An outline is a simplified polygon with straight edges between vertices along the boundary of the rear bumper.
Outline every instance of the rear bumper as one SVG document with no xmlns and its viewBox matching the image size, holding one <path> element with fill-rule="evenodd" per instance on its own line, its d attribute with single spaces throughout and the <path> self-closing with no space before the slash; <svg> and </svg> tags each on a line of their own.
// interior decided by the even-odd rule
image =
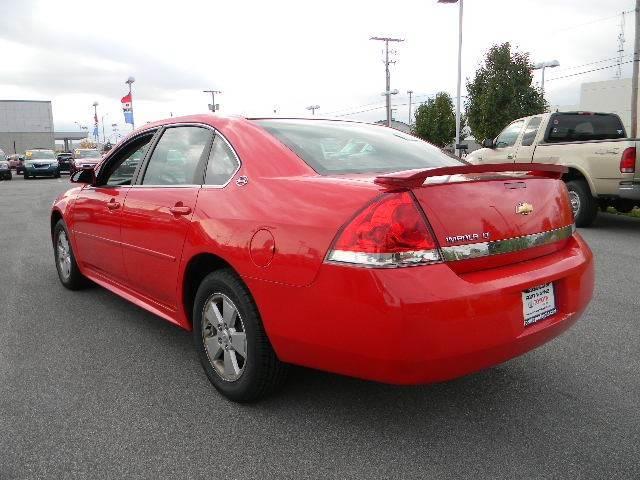
<svg viewBox="0 0 640 480">
<path fill-rule="evenodd" d="M 324 264 L 313 284 L 307 287 L 292 287 L 245 278 L 257 302 L 269 337 L 279 357 L 283 361 L 371 380 L 399 384 L 427 383 L 451 379 L 498 364 L 544 344 L 570 327 L 581 315 L 592 297 L 594 280 L 593 257 L 585 242 L 576 233 L 561 251 L 512 265 L 460 275 L 444 264 L 396 269 L 367 269 Z M 549 282 L 554 282 L 558 313 L 524 328 L 522 290 Z"/>
<path fill-rule="evenodd" d="M 622 198 L 640 201 L 640 181 L 622 181 L 619 185 L 619 196 Z"/>
</svg>

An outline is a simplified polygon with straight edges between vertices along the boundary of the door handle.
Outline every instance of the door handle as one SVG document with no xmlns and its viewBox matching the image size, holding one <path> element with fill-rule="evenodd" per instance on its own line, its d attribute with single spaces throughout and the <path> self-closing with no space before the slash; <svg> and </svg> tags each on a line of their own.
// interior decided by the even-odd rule
<svg viewBox="0 0 640 480">
<path fill-rule="evenodd" d="M 175 206 L 169 208 L 169 209 L 172 214 L 177 215 L 187 215 L 191 213 L 191 208 L 188 206 L 177 205 Z"/>
<path fill-rule="evenodd" d="M 508 154 L 507 157 L 507 159 L 513 159 L 514 157 L 514 155 L 512 154 Z"/>
<path fill-rule="evenodd" d="M 118 202 L 111 200 L 113 201 L 108 202 L 107 204 L 107 208 L 110 210 L 115 210 L 119 208 L 120 208 L 121 204 Z"/>
</svg>

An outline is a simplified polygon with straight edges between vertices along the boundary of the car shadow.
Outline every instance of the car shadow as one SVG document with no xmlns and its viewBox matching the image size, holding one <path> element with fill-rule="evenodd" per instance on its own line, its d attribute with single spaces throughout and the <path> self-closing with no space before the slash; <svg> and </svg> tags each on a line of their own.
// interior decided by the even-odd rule
<svg viewBox="0 0 640 480">
<path fill-rule="evenodd" d="M 614 231 L 626 232 L 630 232 L 640 236 L 640 218 L 625 215 L 609 213 L 599 213 L 591 227 L 584 229 L 579 229 L 579 231 L 590 231 L 595 229 L 616 232 Z"/>
</svg>

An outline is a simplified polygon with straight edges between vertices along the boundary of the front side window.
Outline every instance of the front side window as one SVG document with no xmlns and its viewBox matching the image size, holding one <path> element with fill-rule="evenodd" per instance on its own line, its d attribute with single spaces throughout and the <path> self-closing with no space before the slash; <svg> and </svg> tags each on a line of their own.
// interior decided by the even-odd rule
<svg viewBox="0 0 640 480">
<path fill-rule="evenodd" d="M 498 136 L 495 143 L 497 148 L 503 148 L 510 147 L 514 145 L 524 125 L 523 119 L 518 121 L 514 122 L 505 128 Z"/>
<path fill-rule="evenodd" d="M 522 146 L 530 146 L 532 145 L 538 131 L 541 121 L 541 117 L 533 117 L 528 123 L 526 127 L 523 135 L 522 142 L 521 141 Z"/>
<path fill-rule="evenodd" d="M 239 167 L 239 163 L 233 151 L 225 141 L 220 136 L 216 136 L 208 160 L 205 180 L 205 184 L 210 185 L 225 185 L 231 178 Z"/>
<path fill-rule="evenodd" d="M 135 141 L 121 152 L 116 154 L 114 159 L 110 163 L 109 171 L 105 183 L 106 185 L 115 186 L 131 185 L 136 169 L 144 157 L 154 134 L 149 134 Z"/>
<path fill-rule="evenodd" d="M 201 184 L 201 179 L 195 178 L 196 174 L 205 154 L 205 149 L 209 144 L 212 133 L 208 128 L 186 126 L 184 127 L 174 127 L 166 129 L 152 153 L 142 183 L 144 185 L 178 185 Z"/>
</svg>

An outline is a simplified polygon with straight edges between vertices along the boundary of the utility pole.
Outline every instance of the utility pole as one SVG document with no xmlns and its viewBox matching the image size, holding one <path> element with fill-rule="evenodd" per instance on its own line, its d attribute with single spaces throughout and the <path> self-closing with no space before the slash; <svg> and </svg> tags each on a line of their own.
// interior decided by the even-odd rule
<svg viewBox="0 0 640 480">
<path fill-rule="evenodd" d="M 389 128 L 391 125 L 391 103 L 390 98 L 393 93 L 390 89 L 390 71 L 389 66 L 391 63 L 395 63 L 395 60 L 389 60 L 389 42 L 402 42 L 405 40 L 403 39 L 387 37 L 370 37 L 370 40 L 383 41 L 385 42 L 385 58 L 384 62 L 385 66 L 386 82 L 386 87 L 385 91 L 382 95 L 386 97 L 386 124 Z"/>
<path fill-rule="evenodd" d="M 632 86 L 631 105 L 631 138 L 637 138 L 638 116 L 638 81 L 640 66 L 640 0 L 636 0 L 635 13 L 634 51 L 633 64 Z"/>
<path fill-rule="evenodd" d="M 215 113 L 215 112 L 219 110 L 219 105 L 216 105 L 215 100 L 215 94 L 222 94 L 222 92 L 221 91 L 213 90 L 203 90 L 203 93 L 210 93 L 212 97 L 212 104 L 209 105 L 209 110 Z"/>
<path fill-rule="evenodd" d="M 412 98 L 413 90 L 408 90 L 407 92 L 409 96 L 409 106 L 408 121 L 408 125 L 411 126 L 412 122 L 412 115 L 411 117 L 412 109 Z"/>
<path fill-rule="evenodd" d="M 307 107 L 306 106 L 306 110 L 308 110 L 312 111 L 312 115 L 315 115 L 315 110 L 319 109 L 321 107 L 318 105 L 312 105 Z"/>
</svg>

